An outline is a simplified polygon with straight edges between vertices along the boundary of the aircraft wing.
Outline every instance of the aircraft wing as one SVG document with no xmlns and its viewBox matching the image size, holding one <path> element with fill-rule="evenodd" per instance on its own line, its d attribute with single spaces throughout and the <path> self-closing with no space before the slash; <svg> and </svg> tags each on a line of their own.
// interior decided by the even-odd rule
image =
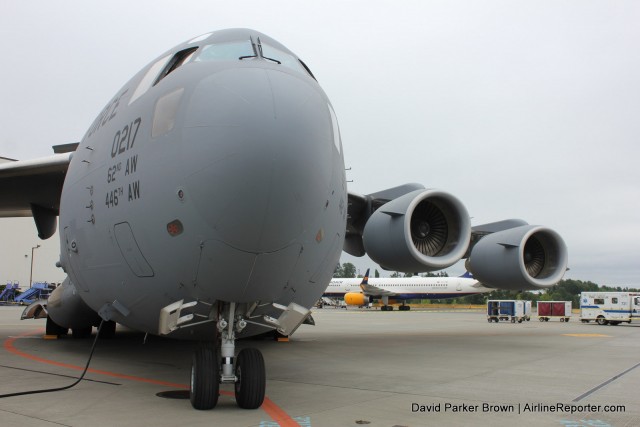
<svg viewBox="0 0 640 427">
<path fill-rule="evenodd" d="M 360 286 L 363 291 L 366 295 L 377 296 L 393 296 L 397 294 L 395 293 L 369 284 L 364 284 L 364 283 L 360 285 Z"/>
<path fill-rule="evenodd" d="M 59 212 L 59 207 L 62 188 L 72 153 L 63 153 L 43 158 L 21 161 L 8 160 L 0 164 L 0 217 L 18 217 L 33 216 L 38 228 L 39 236 L 44 240 L 55 232 L 55 220 Z"/>
</svg>

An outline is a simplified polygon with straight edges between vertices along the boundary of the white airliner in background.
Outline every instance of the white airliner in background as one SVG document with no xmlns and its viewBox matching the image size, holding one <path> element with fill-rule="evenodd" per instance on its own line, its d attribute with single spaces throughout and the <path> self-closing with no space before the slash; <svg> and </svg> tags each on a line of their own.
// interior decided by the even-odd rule
<svg viewBox="0 0 640 427">
<path fill-rule="evenodd" d="M 342 297 L 347 305 L 363 306 L 374 300 L 380 299 L 383 303 L 381 311 L 392 311 L 393 307 L 389 303 L 400 302 L 399 310 L 410 310 L 410 306 L 405 304 L 406 300 L 415 299 L 439 299 L 452 298 L 488 292 L 495 290 L 484 286 L 469 273 L 459 277 L 424 277 L 418 276 L 399 278 L 369 278 L 369 269 L 363 278 L 336 278 L 332 279 L 323 296 L 331 298 Z"/>
</svg>

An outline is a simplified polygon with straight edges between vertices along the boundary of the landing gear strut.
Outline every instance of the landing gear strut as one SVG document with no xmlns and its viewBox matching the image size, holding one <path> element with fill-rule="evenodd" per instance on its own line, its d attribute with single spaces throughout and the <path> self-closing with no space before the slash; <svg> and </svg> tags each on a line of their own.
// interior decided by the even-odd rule
<svg viewBox="0 0 640 427">
<path fill-rule="evenodd" d="M 255 409 L 261 406 L 265 398 L 266 378 L 264 360 L 260 350 L 253 348 L 242 349 L 234 363 L 236 332 L 242 331 L 246 327 L 246 323 L 241 316 L 235 316 L 236 303 L 224 304 L 218 315 L 217 327 L 219 334 L 219 339 L 201 346 L 194 354 L 191 374 L 190 391 L 190 397 L 192 405 L 195 409 L 205 410 L 214 408 L 218 401 L 220 383 L 234 383 L 235 396 L 238 406 L 245 409 Z"/>
<path fill-rule="evenodd" d="M 382 296 L 382 301 L 383 305 L 381 307 L 381 311 L 393 311 L 393 306 L 389 305 L 389 301 L 388 296 Z"/>
</svg>

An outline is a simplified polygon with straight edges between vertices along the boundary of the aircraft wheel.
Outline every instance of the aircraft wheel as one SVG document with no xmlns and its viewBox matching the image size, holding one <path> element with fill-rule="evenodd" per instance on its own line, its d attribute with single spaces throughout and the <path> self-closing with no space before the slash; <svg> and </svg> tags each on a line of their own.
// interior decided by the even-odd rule
<svg viewBox="0 0 640 427">
<path fill-rule="evenodd" d="M 254 348 L 248 348 L 240 351 L 236 360 L 236 377 L 238 378 L 235 384 L 235 396 L 238 406 L 244 409 L 255 409 L 261 406 L 265 398 L 266 379 L 264 359 L 260 351 Z"/>
<path fill-rule="evenodd" d="M 112 339 L 115 335 L 116 329 L 116 322 L 112 321 L 105 321 L 102 326 L 102 327 L 100 331 L 100 338 L 108 339 Z"/>
<path fill-rule="evenodd" d="M 191 374 L 190 387 L 190 400 L 193 408 L 200 410 L 206 410 L 214 408 L 218 402 L 219 392 L 219 382 L 220 380 L 218 367 L 219 363 L 216 350 L 213 346 L 203 346 L 194 351 Z"/>
<path fill-rule="evenodd" d="M 68 328 L 65 328 L 57 324 L 48 316 L 47 316 L 45 332 L 46 335 L 58 335 L 56 336 L 64 335 L 68 334 Z"/>
<path fill-rule="evenodd" d="M 73 328 L 72 331 L 72 335 L 74 339 L 82 339 L 89 338 L 91 335 L 93 329 L 92 325 L 87 327 L 81 328 Z"/>
</svg>

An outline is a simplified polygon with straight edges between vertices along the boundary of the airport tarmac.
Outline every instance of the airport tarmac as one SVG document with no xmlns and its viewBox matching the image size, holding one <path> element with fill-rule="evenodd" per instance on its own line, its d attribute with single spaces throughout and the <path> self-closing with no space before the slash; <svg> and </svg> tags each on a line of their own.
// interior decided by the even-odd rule
<svg viewBox="0 0 640 427">
<path fill-rule="evenodd" d="M 143 344 L 144 335 L 119 328 L 116 339 L 99 341 L 86 379 L 70 390 L 0 399 L 1 426 L 304 426 L 408 426 L 640 426 L 640 323 L 616 326 L 602 326 L 577 322 L 577 314 L 569 323 L 550 322 L 488 323 L 482 311 L 392 311 L 325 309 L 314 310 L 315 326 L 303 325 L 288 342 L 260 341 L 241 341 L 237 347 L 254 346 L 262 350 L 267 368 L 267 399 L 260 410 L 243 410 L 236 407 L 232 387 L 224 385 L 218 406 L 212 411 L 194 411 L 184 391 L 188 385 L 193 343 L 151 337 Z M 19 320 L 22 307 L 0 307 L 0 394 L 64 386 L 72 383 L 85 363 L 93 340 L 43 340 L 44 320 Z M 156 394 L 173 390 L 176 398 L 160 397 Z"/>
</svg>

